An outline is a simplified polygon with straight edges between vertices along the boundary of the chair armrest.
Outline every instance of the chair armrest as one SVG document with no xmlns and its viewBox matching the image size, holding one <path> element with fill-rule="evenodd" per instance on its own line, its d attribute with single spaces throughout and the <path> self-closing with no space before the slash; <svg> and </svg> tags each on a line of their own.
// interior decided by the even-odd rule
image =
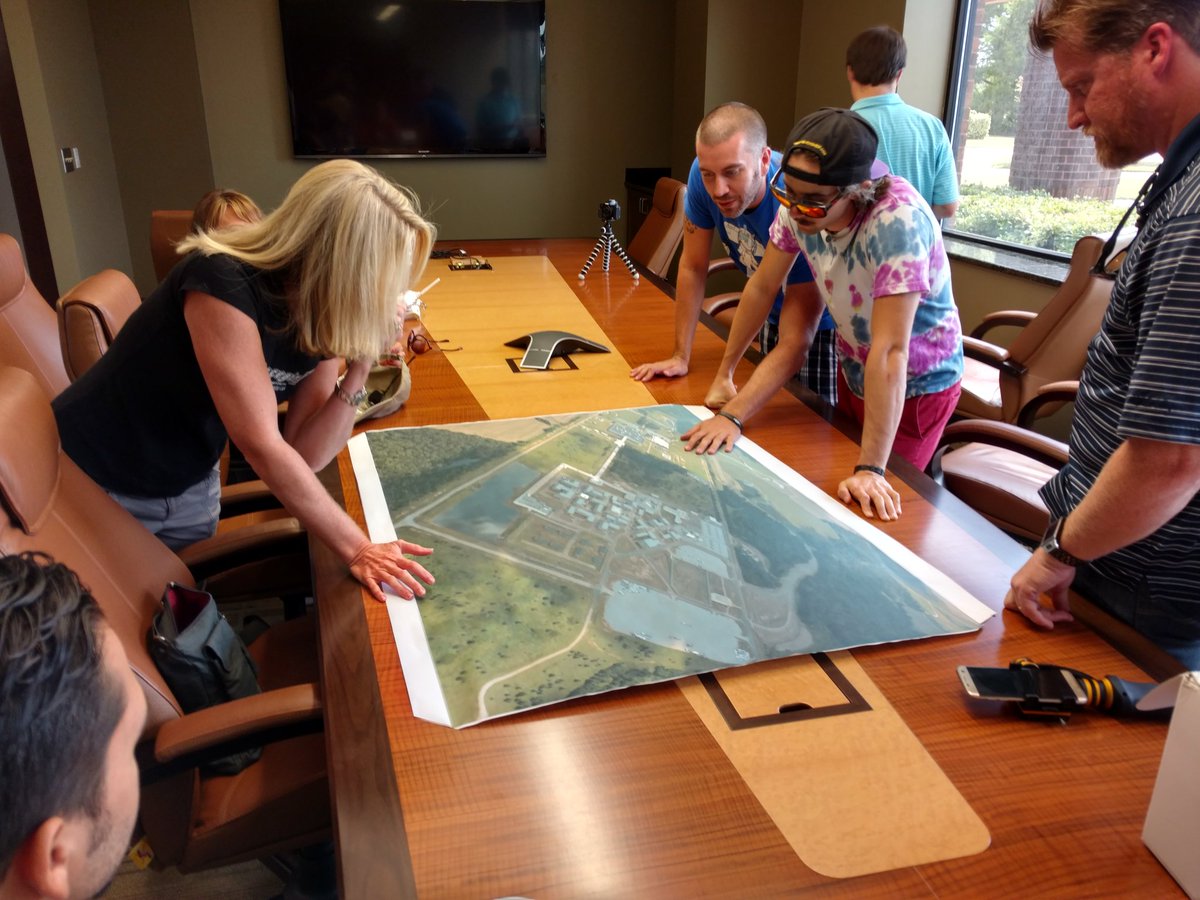
<svg viewBox="0 0 1200 900">
<path fill-rule="evenodd" d="M 991 343 L 968 336 L 962 336 L 964 356 L 982 362 L 1015 377 L 1020 377 L 1025 374 L 1027 368 L 1012 361 L 1007 350 Z"/>
<path fill-rule="evenodd" d="M 710 260 L 708 265 L 707 276 L 711 276 L 717 272 L 738 269 L 731 257 L 726 256 Z"/>
<path fill-rule="evenodd" d="M 1033 321 L 1037 314 L 1031 311 L 1021 310 L 1002 310 L 985 315 L 979 324 L 970 333 L 970 337 L 980 339 L 990 330 L 996 327 L 1006 326 L 1023 327 Z"/>
<path fill-rule="evenodd" d="M 248 747 L 271 743 L 323 730 L 323 705 L 318 686 L 314 683 L 293 685 L 199 710 L 163 724 L 154 738 L 152 759 L 143 759 L 143 784 L 158 780 Z"/>
<path fill-rule="evenodd" d="M 222 486 L 220 501 L 222 519 L 251 512 L 281 508 L 282 505 L 261 479 Z"/>
<path fill-rule="evenodd" d="M 1068 460 L 1068 446 L 1062 442 L 1011 424 L 979 419 L 955 421 L 945 428 L 939 443 L 939 448 L 953 444 L 970 443 L 982 443 L 1016 452 L 1055 468 L 1061 468 Z"/>
<path fill-rule="evenodd" d="M 179 550 L 178 555 L 199 581 L 211 574 L 229 569 L 264 557 L 290 553 L 307 547 L 307 534 L 295 517 L 286 517 L 233 528 Z"/>
<path fill-rule="evenodd" d="M 701 307 L 704 312 L 711 316 L 715 316 L 719 313 L 735 308 L 740 301 L 741 293 L 725 293 L 706 298 L 702 302 Z"/>
<path fill-rule="evenodd" d="M 1074 402 L 1077 396 L 1079 384 L 1078 379 L 1046 383 L 1037 392 L 1018 412 L 1016 422 L 1017 426 L 1026 429 L 1032 428 L 1033 423 L 1037 417 L 1038 411 L 1044 406 L 1050 403 Z"/>
</svg>

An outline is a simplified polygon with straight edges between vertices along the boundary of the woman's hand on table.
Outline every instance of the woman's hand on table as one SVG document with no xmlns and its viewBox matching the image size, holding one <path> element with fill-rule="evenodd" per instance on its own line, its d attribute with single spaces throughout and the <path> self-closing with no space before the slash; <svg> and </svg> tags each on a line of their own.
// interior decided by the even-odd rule
<svg viewBox="0 0 1200 900">
<path fill-rule="evenodd" d="M 434 585 L 435 579 L 421 564 L 409 558 L 405 554 L 422 556 L 432 554 L 433 549 L 403 540 L 381 543 L 366 542 L 349 562 L 350 572 L 380 603 L 386 600 L 385 587 L 407 601 L 426 594 L 425 584 Z"/>
</svg>

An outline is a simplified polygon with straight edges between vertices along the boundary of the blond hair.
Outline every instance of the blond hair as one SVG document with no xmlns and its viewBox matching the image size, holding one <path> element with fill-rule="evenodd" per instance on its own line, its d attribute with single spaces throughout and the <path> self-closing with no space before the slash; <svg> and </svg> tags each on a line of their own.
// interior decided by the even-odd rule
<svg viewBox="0 0 1200 900">
<path fill-rule="evenodd" d="M 250 223 L 258 221 L 262 218 L 262 211 L 252 199 L 239 191 L 228 189 L 214 189 L 203 196 L 193 211 L 192 232 L 217 230 L 225 213 L 230 211 L 241 223 Z"/>
<path fill-rule="evenodd" d="M 416 196 L 363 164 L 349 160 L 332 160 L 313 167 L 295 183 L 280 206 L 258 222 L 223 231 L 190 235 L 179 244 L 182 252 L 196 250 L 206 255 L 227 254 L 255 268 L 283 273 L 291 329 L 301 351 L 318 356 L 355 358 L 380 355 L 395 339 L 397 302 L 422 274 L 435 239 L 435 227 L 421 216 Z"/>
</svg>

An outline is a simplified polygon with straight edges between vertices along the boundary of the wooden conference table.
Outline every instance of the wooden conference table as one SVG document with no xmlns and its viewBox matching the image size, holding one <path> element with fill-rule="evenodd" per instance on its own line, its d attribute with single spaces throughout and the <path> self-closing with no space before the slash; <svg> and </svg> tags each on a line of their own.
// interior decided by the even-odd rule
<svg viewBox="0 0 1200 900">
<path fill-rule="evenodd" d="M 341 892 L 344 898 L 451 897 L 770 897 L 803 893 L 845 896 L 1177 896 L 1179 889 L 1139 839 L 1166 732 L 1165 724 L 1080 713 L 1066 725 L 1022 718 L 1009 709 L 967 701 L 955 675 L 956 665 L 1003 666 L 1019 656 L 1134 680 L 1165 676 L 1179 667 L 1124 629 L 1113 629 L 1127 657 L 1081 623 L 1040 634 L 1014 613 L 999 613 L 974 634 L 858 649 L 854 658 L 986 826 L 992 846 L 975 855 L 847 879 L 826 878 L 803 865 L 673 682 L 581 699 L 458 731 L 412 718 L 385 606 L 370 600 L 324 546 L 313 544 L 329 766 Z M 882 528 L 999 612 L 1008 578 L 1027 552 L 902 461 L 893 467 L 904 516 Z M 592 240 L 468 241 L 467 249 L 486 258 L 544 253 L 576 293 L 619 353 L 631 363 L 664 357 L 672 342 L 673 304 L 651 278 L 636 286 L 616 257 L 607 277 L 596 264 L 584 284 L 575 280 Z M 747 435 L 831 495 L 856 460 L 855 430 L 806 392 L 782 392 L 751 421 Z M 370 427 L 435 424 L 488 418 L 445 355 L 434 351 L 415 361 L 413 396 L 399 413 Z M 649 384 L 655 402 L 700 404 L 722 350 L 723 338 L 700 326 L 689 376 Z M 346 452 L 323 476 L 361 523 L 363 514 Z M 738 381 L 744 384 L 752 365 L 744 360 Z M 429 276 L 442 274 L 445 262 L 433 261 Z"/>
</svg>

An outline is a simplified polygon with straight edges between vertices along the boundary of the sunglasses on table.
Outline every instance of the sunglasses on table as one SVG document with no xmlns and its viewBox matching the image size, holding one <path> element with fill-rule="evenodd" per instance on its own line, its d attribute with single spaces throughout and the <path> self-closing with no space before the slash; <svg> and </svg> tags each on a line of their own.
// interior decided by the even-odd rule
<svg viewBox="0 0 1200 900">
<path fill-rule="evenodd" d="M 826 217 L 830 209 L 842 197 L 843 192 L 839 191 L 830 198 L 823 200 L 818 200 L 811 197 L 798 197 L 789 191 L 784 180 L 784 169 L 780 168 L 770 183 L 770 189 L 772 193 L 783 207 L 790 210 L 795 209 L 803 216 L 813 219 L 820 219 Z"/>
<path fill-rule="evenodd" d="M 406 363 L 436 347 L 443 352 L 451 352 L 463 350 L 462 346 L 450 347 L 444 347 L 439 345 L 450 343 L 449 339 L 434 339 L 422 332 L 414 330 L 409 332 L 405 345 L 407 349 L 406 353 L 397 352 L 398 343 L 382 358 L 398 361 L 403 358 Z"/>
<path fill-rule="evenodd" d="M 450 352 L 462 350 L 462 346 L 450 347 L 443 347 L 439 345 L 450 343 L 449 339 L 433 339 L 426 334 L 415 331 L 411 331 L 408 336 L 407 343 L 408 349 L 413 356 L 421 355 L 436 347 L 443 352 Z"/>
</svg>

